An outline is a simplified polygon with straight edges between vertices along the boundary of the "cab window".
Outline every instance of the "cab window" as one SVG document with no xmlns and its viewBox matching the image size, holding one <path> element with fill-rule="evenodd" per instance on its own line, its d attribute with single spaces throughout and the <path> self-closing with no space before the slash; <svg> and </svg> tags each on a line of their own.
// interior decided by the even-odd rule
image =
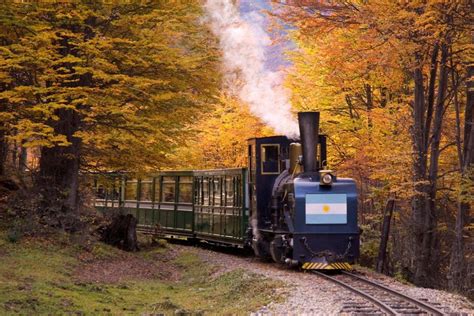
<svg viewBox="0 0 474 316">
<path fill-rule="evenodd" d="M 261 174 L 279 174 L 280 172 L 279 154 L 280 150 L 280 144 L 268 144 L 266 145 L 261 145 L 261 163 L 262 161 L 261 170 Z"/>
</svg>

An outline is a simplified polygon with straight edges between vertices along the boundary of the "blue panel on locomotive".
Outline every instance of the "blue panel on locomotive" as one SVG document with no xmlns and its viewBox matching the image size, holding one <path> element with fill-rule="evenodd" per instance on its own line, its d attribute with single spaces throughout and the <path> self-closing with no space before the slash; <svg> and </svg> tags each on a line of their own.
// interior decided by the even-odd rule
<svg viewBox="0 0 474 316">
<path fill-rule="evenodd" d="M 295 179 L 294 184 L 295 189 L 296 211 L 294 219 L 293 248 L 293 260 L 303 262 L 303 268 L 348 268 L 348 264 L 353 263 L 359 255 L 359 228 L 357 224 L 357 193 L 355 183 L 352 179 L 341 178 L 333 180 L 332 186 L 321 185 L 319 177 L 304 175 Z M 311 206 L 318 206 L 321 205 L 321 211 L 317 214 L 320 218 L 311 219 L 309 214 Z M 313 196 L 317 197 L 322 196 L 316 202 L 322 203 L 311 203 L 307 200 Z M 333 203 L 338 201 L 334 201 L 333 196 L 341 197 L 344 203 Z M 337 208 L 341 205 L 345 205 L 345 211 Z M 334 212 L 339 214 L 332 214 Z"/>
</svg>

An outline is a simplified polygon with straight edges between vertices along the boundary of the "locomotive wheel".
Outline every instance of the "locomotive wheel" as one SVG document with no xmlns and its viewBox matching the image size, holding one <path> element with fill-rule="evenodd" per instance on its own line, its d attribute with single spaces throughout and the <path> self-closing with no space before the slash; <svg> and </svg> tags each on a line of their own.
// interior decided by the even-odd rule
<svg viewBox="0 0 474 316">
<path fill-rule="evenodd" d="M 271 241 L 270 246 L 270 250 L 271 256 L 274 262 L 281 264 L 285 263 L 284 262 L 284 248 L 282 238 L 281 236 L 277 236 Z"/>
<path fill-rule="evenodd" d="M 254 238 L 252 242 L 252 246 L 255 256 L 256 256 L 266 261 L 270 261 L 272 258 L 270 251 L 270 245 L 269 241 L 265 238 L 261 236 L 257 239 Z"/>
</svg>

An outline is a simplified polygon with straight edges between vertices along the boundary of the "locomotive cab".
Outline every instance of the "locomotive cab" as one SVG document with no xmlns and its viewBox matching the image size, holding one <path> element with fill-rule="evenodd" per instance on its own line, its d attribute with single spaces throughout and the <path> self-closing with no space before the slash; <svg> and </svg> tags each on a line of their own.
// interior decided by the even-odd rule
<svg viewBox="0 0 474 316">
<path fill-rule="evenodd" d="M 272 187 L 276 179 L 285 171 L 289 148 L 290 140 L 284 136 L 274 136 L 272 137 L 254 138 L 248 140 L 248 170 L 249 180 L 248 178 L 249 206 L 250 218 L 256 222 L 259 229 L 267 229 L 271 227 L 271 215 L 268 211 L 268 206 L 270 205 L 272 196 Z"/>
</svg>

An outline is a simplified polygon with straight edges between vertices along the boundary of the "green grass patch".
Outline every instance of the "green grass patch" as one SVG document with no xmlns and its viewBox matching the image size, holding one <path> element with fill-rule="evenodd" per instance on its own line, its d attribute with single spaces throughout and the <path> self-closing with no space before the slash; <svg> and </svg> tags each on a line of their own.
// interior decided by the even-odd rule
<svg viewBox="0 0 474 316">
<path fill-rule="evenodd" d="M 269 302 L 281 299 L 275 293 L 275 289 L 282 284 L 242 270 L 238 270 L 216 275 L 217 268 L 203 262 L 194 253 L 185 251 L 171 259 L 158 262 L 157 256 L 166 256 L 168 251 L 172 251 L 173 246 L 160 245 L 132 255 L 151 265 L 171 265 L 180 275 L 179 280 L 145 279 L 132 279 L 125 282 L 109 284 L 77 281 L 76 273 L 91 260 L 119 260 L 124 256 L 120 250 L 98 243 L 91 248 L 88 261 L 80 260 L 83 251 L 80 247 L 67 244 L 63 236 L 59 236 L 58 240 L 34 239 L 23 238 L 15 243 L 9 242 L 5 232 L 0 232 L 0 315 L 19 314 L 111 314 L 116 315 L 139 314 L 154 314 L 161 313 L 168 315 L 246 314 Z"/>
</svg>

